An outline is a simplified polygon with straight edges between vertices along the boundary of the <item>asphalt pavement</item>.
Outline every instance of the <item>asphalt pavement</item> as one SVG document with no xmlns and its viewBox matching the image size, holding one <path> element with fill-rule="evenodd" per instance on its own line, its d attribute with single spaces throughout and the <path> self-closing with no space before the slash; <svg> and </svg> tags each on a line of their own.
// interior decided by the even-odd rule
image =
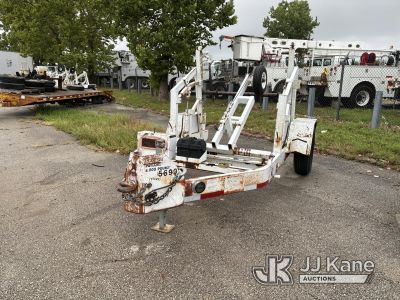
<svg viewBox="0 0 400 300">
<path fill-rule="evenodd" d="M 259 299 L 400 299 L 400 232 L 397 218 L 400 213 L 400 173 L 370 165 L 328 156 L 315 155 L 312 174 L 306 177 L 295 175 L 291 157 L 280 170 L 281 179 L 276 179 L 265 189 L 226 196 L 173 209 L 168 212 L 168 222 L 177 226 L 171 234 L 162 234 L 149 229 L 157 220 L 157 214 L 137 215 L 126 213 L 123 209 L 120 195 L 115 186 L 122 176 L 128 157 L 114 153 L 107 153 L 83 146 L 72 137 L 60 131 L 32 120 L 32 108 L 2 108 L 0 115 L 0 299 L 155 299 L 160 298 Z M 299 284 L 299 270 L 307 256 L 335 257 L 350 260 L 372 260 L 375 264 L 374 275 L 370 284 Z M 265 265 L 265 254 L 292 255 L 294 259 L 291 269 L 294 285 L 262 285 L 253 278 L 252 267 Z M 259 138 L 241 137 L 240 144 L 266 149 L 269 143 Z M 148 119 L 162 123 L 162 117 L 143 111 L 131 111 L 139 117 L 147 114 Z M 96 109 L 125 111 L 121 107 L 110 104 Z"/>
</svg>

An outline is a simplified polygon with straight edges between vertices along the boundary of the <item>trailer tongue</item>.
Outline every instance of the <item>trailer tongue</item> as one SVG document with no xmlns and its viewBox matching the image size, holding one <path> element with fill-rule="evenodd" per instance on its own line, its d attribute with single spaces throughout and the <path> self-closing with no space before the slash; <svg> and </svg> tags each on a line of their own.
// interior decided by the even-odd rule
<svg viewBox="0 0 400 300">
<path fill-rule="evenodd" d="M 295 172 L 302 175 L 308 175 L 311 170 L 315 137 L 316 119 L 306 118 L 295 118 L 296 92 L 299 87 L 298 68 L 294 66 L 294 49 L 290 50 L 290 70 L 283 93 L 279 97 L 273 150 L 269 151 L 253 149 L 245 149 L 238 147 L 237 142 L 255 101 L 253 96 L 244 96 L 247 87 L 252 85 L 254 90 L 262 94 L 265 90 L 267 73 L 264 66 L 256 67 L 252 74 L 247 74 L 233 100 L 229 103 L 211 143 L 207 143 L 206 116 L 203 110 L 202 79 L 202 53 L 200 48 L 196 52 L 196 67 L 183 78 L 171 91 L 169 124 L 165 133 L 151 132 L 138 132 L 138 148 L 130 154 L 123 181 L 117 186 L 122 195 L 125 210 L 132 213 L 143 214 L 160 211 L 160 220 L 152 229 L 163 232 L 170 232 L 174 226 L 166 224 L 166 210 L 190 202 L 240 192 L 245 192 L 266 187 L 277 174 L 278 169 L 290 153 L 294 153 Z M 196 92 L 196 100 L 192 108 L 179 113 L 178 107 L 184 97 L 190 94 L 192 87 Z M 203 170 L 215 173 L 214 175 L 189 178 L 185 177 L 187 169 Z M 244 108 L 238 117 L 236 111 L 241 104 Z M 228 141 L 227 145 L 221 143 L 225 135 Z"/>
</svg>

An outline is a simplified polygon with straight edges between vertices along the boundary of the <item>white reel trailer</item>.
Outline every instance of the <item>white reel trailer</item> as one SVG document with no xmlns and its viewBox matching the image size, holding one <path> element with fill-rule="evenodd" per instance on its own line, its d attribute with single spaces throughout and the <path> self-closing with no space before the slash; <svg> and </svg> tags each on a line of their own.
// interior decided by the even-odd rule
<svg viewBox="0 0 400 300">
<path fill-rule="evenodd" d="M 308 175 L 311 170 L 315 137 L 316 118 L 295 118 L 296 92 L 299 87 L 298 68 L 294 66 L 294 50 L 290 51 L 291 60 L 289 78 L 287 78 L 285 88 L 278 101 L 274 143 L 272 151 L 257 150 L 238 147 L 237 142 L 255 101 L 254 96 L 244 96 L 247 87 L 252 84 L 255 91 L 264 92 L 267 74 L 264 66 L 257 67 L 252 74 L 247 74 L 236 95 L 229 104 L 220 121 L 219 127 L 210 143 L 207 143 L 206 116 L 203 110 L 202 82 L 202 63 L 203 55 L 200 48 L 196 52 L 196 67 L 183 78 L 170 92 L 170 119 L 166 133 L 151 132 L 147 131 L 138 133 L 138 148 L 130 154 L 123 181 L 117 186 L 122 195 L 125 210 L 132 213 L 145 214 L 157 211 L 161 211 L 159 222 L 152 229 L 163 232 L 170 232 L 174 227 L 165 223 L 166 210 L 182 205 L 187 202 L 197 201 L 229 194 L 249 191 L 266 187 L 277 174 L 278 170 L 290 153 L 294 153 L 294 167 L 297 174 Z M 196 100 L 192 108 L 179 113 L 178 107 L 184 97 L 189 96 L 192 88 L 195 88 Z M 214 175 L 186 178 L 186 169 L 202 170 L 215 173 Z M 245 106 L 240 116 L 234 115 L 239 105 Z M 226 135 L 227 144 L 220 143 Z"/>
</svg>

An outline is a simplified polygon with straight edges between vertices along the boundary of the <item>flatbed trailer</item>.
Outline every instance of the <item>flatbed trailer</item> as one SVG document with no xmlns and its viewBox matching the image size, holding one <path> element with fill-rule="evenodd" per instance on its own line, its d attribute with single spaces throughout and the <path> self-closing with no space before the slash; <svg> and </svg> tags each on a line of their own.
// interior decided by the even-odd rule
<svg viewBox="0 0 400 300">
<path fill-rule="evenodd" d="M 58 90 L 54 92 L 46 93 L 31 93 L 27 90 L 18 90 L 0 89 L 0 107 L 13 107 L 47 103 L 55 103 L 64 104 L 76 102 L 84 102 L 101 103 L 104 101 L 110 102 L 114 100 L 112 93 L 112 91 L 90 90 L 79 91 L 75 90 Z"/>
</svg>

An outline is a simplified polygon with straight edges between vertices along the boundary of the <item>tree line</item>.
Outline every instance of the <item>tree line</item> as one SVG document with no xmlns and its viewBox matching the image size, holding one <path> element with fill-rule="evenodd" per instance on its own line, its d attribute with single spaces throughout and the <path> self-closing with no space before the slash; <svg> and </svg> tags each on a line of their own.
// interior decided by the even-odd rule
<svg viewBox="0 0 400 300">
<path fill-rule="evenodd" d="M 0 0 L 0 49 L 16 51 L 32 56 L 36 64 L 58 64 L 76 67 L 86 70 L 91 78 L 99 71 L 109 68 L 113 62 L 112 52 L 116 43 L 125 37 L 131 51 L 135 56 L 140 67 L 151 71 L 151 82 L 153 86 L 160 89 L 160 98 L 167 98 L 168 75 L 174 68 L 183 71 L 193 64 L 193 55 L 197 46 L 203 47 L 214 44 L 212 37 L 212 31 L 237 23 L 233 0 L 70 0 Z M 308 38 L 319 23 L 311 17 L 307 0 L 295 0 L 291 2 L 284 0 L 276 8 L 272 7 L 263 24 L 269 37 Z"/>
</svg>

